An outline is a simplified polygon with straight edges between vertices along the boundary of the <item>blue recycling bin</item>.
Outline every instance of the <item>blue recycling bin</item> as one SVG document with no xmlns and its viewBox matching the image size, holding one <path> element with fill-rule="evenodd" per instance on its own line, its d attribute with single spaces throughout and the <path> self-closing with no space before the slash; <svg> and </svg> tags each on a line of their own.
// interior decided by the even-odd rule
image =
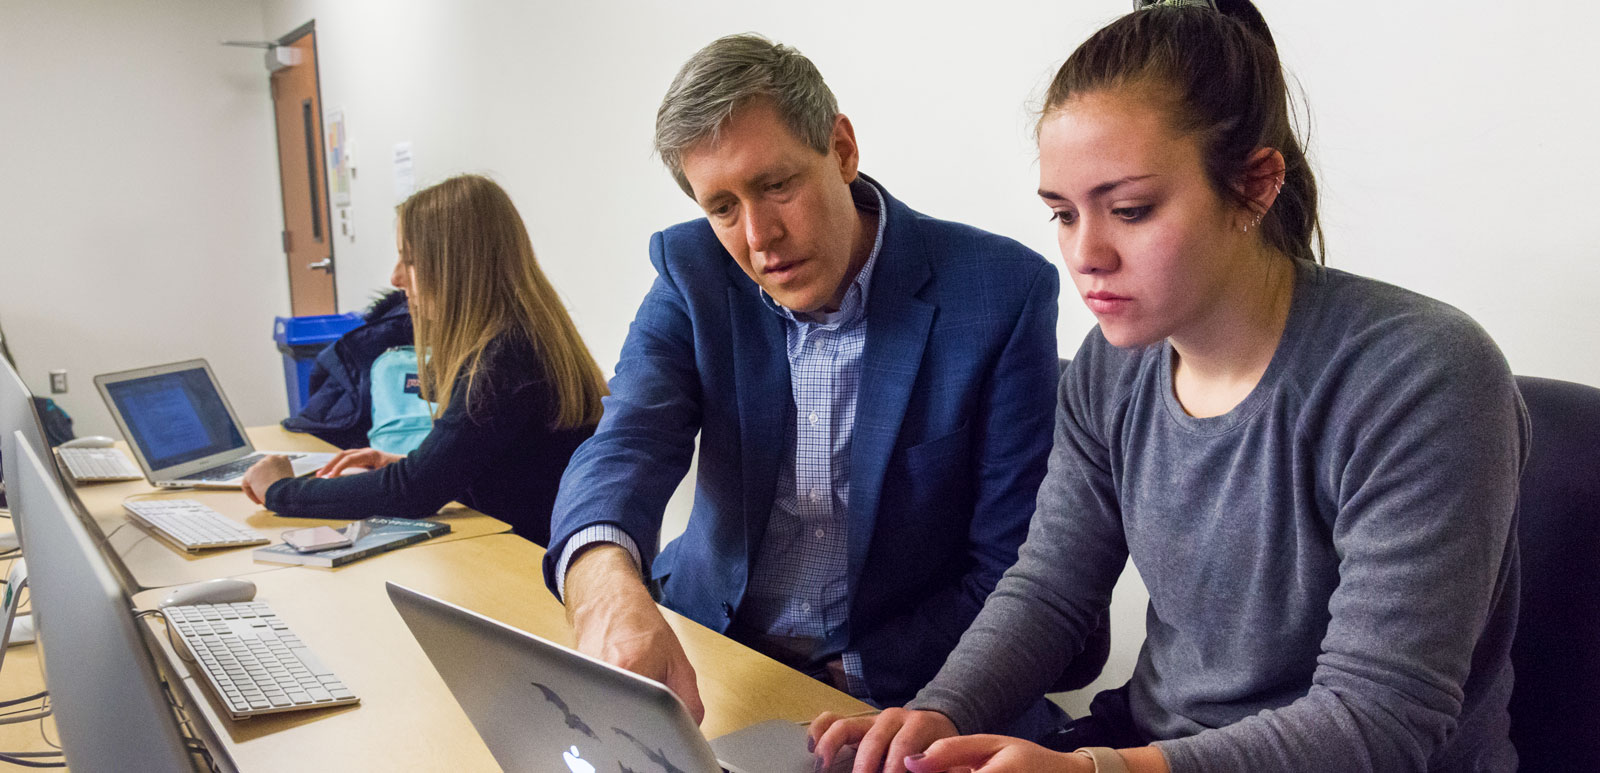
<svg viewBox="0 0 1600 773">
<path fill-rule="evenodd" d="M 358 312 L 341 314 L 275 318 L 273 338 L 283 358 L 284 374 L 290 416 L 298 415 L 309 396 L 309 379 L 317 354 L 348 331 L 362 325 L 365 319 Z"/>
</svg>

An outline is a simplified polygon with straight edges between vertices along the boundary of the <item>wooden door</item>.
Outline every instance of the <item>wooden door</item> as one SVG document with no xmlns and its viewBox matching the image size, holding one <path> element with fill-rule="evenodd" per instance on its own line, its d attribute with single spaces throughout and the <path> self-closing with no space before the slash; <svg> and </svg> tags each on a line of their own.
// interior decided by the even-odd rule
<svg viewBox="0 0 1600 773">
<path fill-rule="evenodd" d="M 284 228 L 282 236 L 293 316 L 336 314 L 333 244 L 324 149 L 314 28 L 311 22 L 279 40 L 280 46 L 294 50 L 293 63 L 270 74 L 276 122 Z"/>
</svg>

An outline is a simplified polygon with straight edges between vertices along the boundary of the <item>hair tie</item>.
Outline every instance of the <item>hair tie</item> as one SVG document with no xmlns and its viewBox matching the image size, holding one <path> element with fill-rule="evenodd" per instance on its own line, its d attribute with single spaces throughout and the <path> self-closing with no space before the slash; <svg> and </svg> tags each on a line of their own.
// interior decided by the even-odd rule
<svg viewBox="0 0 1600 773">
<path fill-rule="evenodd" d="M 1156 7 L 1199 7 L 1215 11 L 1219 10 L 1214 0 L 1133 0 L 1133 6 L 1135 11 Z"/>
</svg>

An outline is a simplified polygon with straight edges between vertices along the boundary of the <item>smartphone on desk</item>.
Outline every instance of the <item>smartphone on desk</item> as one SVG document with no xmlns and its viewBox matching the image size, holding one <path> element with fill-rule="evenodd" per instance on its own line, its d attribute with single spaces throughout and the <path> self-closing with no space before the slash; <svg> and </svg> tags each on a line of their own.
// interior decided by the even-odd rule
<svg viewBox="0 0 1600 773">
<path fill-rule="evenodd" d="M 298 551 L 304 553 L 318 552 L 341 547 L 347 547 L 353 544 L 353 538 L 344 531 L 325 526 L 312 527 L 286 530 L 280 534 L 284 542 Z"/>
</svg>

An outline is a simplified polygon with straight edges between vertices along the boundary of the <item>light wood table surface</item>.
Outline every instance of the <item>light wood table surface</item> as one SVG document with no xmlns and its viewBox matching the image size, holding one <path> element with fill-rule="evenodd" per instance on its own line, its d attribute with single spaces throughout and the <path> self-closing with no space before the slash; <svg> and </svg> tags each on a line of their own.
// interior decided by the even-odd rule
<svg viewBox="0 0 1600 773">
<path fill-rule="evenodd" d="M 541 636 L 570 645 L 573 638 L 562 607 L 543 585 L 540 564 L 544 550 L 523 538 L 505 533 L 428 547 L 414 546 L 351 564 L 335 574 L 298 567 L 253 576 L 258 594 L 362 699 L 361 705 L 265 716 L 242 721 L 228 720 L 207 688 L 190 675 L 183 679 L 187 692 L 224 742 L 232 759 L 243 771 L 304 769 L 345 770 L 496 770 L 492 757 L 388 599 L 384 582 L 392 581 L 435 596 Z M 665 612 L 696 669 L 707 713 L 702 729 L 709 738 L 773 717 L 805 721 L 824 710 L 851 714 L 871 707 L 669 611 Z M 150 590 L 134 598 L 140 609 L 155 606 L 162 593 Z M 180 671 L 186 671 L 162 636 L 158 639 Z"/>
<path fill-rule="evenodd" d="M 221 577 L 236 577 L 281 569 L 284 565 L 254 562 L 251 553 L 257 546 L 205 550 L 188 554 L 130 519 L 121 505 L 127 497 L 196 500 L 245 525 L 262 532 L 277 542 L 279 533 L 287 529 L 319 525 L 339 525 L 348 521 L 280 517 L 250 502 L 240 489 L 195 489 L 171 491 L 161 490 L 141 481 L 82 484 L 76 487 L 76 492 L 126 566 L 134 582 L 142 588 L 159 588 Z M 432 519 L 451 524 L 452 532 L 422 544 L 430 546 L 484 535 L 509 532 L 511 527 L 504 522 L 455 504 Z M 285 431 L 276 425 L 248 429 L 252 442 L 260 449 L 287 451 L 329 451 L 335 448 L 313 436 Z"/>
</svg>

